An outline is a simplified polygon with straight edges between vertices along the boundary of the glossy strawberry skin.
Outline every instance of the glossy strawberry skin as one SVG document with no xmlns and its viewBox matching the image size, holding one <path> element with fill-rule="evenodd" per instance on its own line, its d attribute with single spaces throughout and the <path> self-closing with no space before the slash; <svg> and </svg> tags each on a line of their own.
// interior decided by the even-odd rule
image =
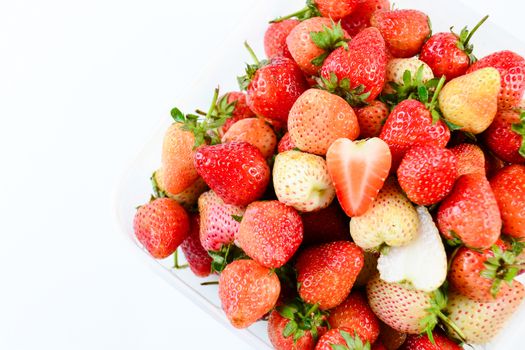
<svg viewBox="0 0 525 350">
<path fill-rule="evenodd" d="M 315 0 L 315 3 L 320 12 L 323 17 L 331 18 L 332 20 L 337 21 L 353 12 L 357 6 L 360 0 Z"/>
<path fill-rule="evenodd" d="M 270 314 L 268 322 L 268 336 L 275 350 L 314 350 L 316 342 L 313 337 L 310 331 L 305 331 L 304 335 L 296 341 L 294 341 L 293 336 L 285 337 L 283 335 L 283 331 L 290 320 L 287 319 L 281 316 L 277 310 L 273 310 Z M 321 335 L 323 333 L 321 329 Z"/>
<path fill-rule="evenodd" d="M 433 336 L 435 343 L 433 344 L 430 340 L 427 335 L 408 335 L 404 345 L 401 348 L 401 350 L 462 350 L 463 348 L 448 338 L 440 332 L 434 330 Z"/>
<path fill-rule="evenodd" d="M 479 60 L 470 67 L 467 72 L 468 73 L 487 67 L 492 67 L 497 69 L 501 77 L 501 90 L 499 95 L 498 106 L 501 109 L 505 109 L 518 107 L 524 95 L 525 89 L 525 59 L 516 53 L 509 51 L 500 51 L 485 57 Z"/>
<path fill-rule="evenodd" d="M 313 304 L 319 303 L 319 308 L 323 310 L 331 309 L 343 302 L 350 292 L 356 278 L 364 264 L 364 260 L 363 251 L 353 243 L 344 241 L 340 241 L 307 248 L 300 253 L 297 259 L 295 266 L 298 274 L 299 294 L 304 301 Z"/>
<path fill-rule="evenodd" d="M 473 248 L 486 249 L 492 246 L 496 242 L 499 237 L 502 225 L 499 209 L 493 192 L 488 181 L 484 175 L 478 174 L 468 174 L 462 176 L 457 180 L 451 193 L 441 204 L 437 215 L 439 231 L 448 239 L 453 239 L 452 232 L 459 237 L 466 246 Z"/>
<path fill-rule="evenodd" d="M 380 134 L 384 124 L 390 112 L 387 105 L 380 101 L 374 100 L 369 103 L 368 105 L 361 108 L 357 108 L 355 111 L 358 119 L 360 130 L 360 138 L 367 138 L 378 137 Z"/>
<path fill-rule="evenodd" d="M 283 57 L 274 57 L 268 64 L 257 70 L 247 89 L 247 103 L 250 108 L 256 115 L 275 120 L 285 122 L 287 121 L 289 111 L 299 96 L 309 87 L 302 72 L 293 60 Z"/>
<path fill-rule="evenodd" d="M 287 151 L 295 149 L 296 147 L 292 140 L 291 139 L 289 132 L 286 132 L 286 133 L 281 139 L 278 144 L 278 153 L 282 153 Z"/>
<path fill-rule="evenodd" d="M 333 350 L 333 345 L 342 345 L 347 346 L 346 342 L 342 336 L 340 332 L 344 331 L 348 333 L 353 337 L 354 334 L 352 328 L 344 328 L 332 329 L 325 333 L 319 340 L 314 350 Z"/>
<path fill-rule="evenodd" d="M 520 112 L 511 110 L 500 110 L 492 123 L 483 134 L 483 140 L 485 144 L 494 154 L 504 161 L 512 163 L 525 163 L 525 157 L 520 155 L 519 150 L 522 143 L 523 137 L 512 130 L 512 124 L 519 123 L 520 121 Z"/>
<path fill-rule="evenodd" d="M 430 36 L 431 32 L 428 21 L 428 16 L 419 11 L 413 10 L 380 10 L 373 14 L 370 21 L 372 26 L 377 27 L 385 40 L 388 49 L 393 56 L 399 58 L 406 58 L 414 56 L 419 53 L 425 40 Z"/>
<path fill-rule="evenodd" d="M 341 22 L 343 29 L 347 31 L 349 35 L 353 37 L 366 28 L 370 26 L 370 19 L 374 12 L 378 10 L 390 8 L 390 4 L 389 0 L 360 0 L 355 10 L 350 14 L 342 19 Z"/>
<path fill-rule="evenodd" d="M 405 100 L 396 106 L 387 119 L 379 137 L 384 140 L 389 146 L 392 154 L 392 169 L 396 169 L 404 155 L 411 147 L 419 145 L 433 145 L 444 148 L 450 139 L 450 132 L 447 126 L 441 121 L 433 123 L 431 115 L 427 108 L 421 102 L 414 100 Z"/>
<path fill-rule="evenodd" d="M 211 264 L 212 260 L 207 251 L 203 247 L 200 241 L 200 237 L 199 233 L 200 229 L 200 218 L 198 214 L 193 214 L 190 218 L 190 232 L 187 238 L 182 243 L 180 246 L 188 263 L 190 268 L 195 275 L 199 277 L 205 277 L 211 274 Z"/>
<path fill-rule="evenodd" d="M 227 132 L 230 127 L 235 123 L 240 120 L 252 117 L 256 116 L 255 115 L 248 106 L 246 100 L 246 94 L 241 92 L 228 92 L 227 104 L 235 102 L 235 107 L 230 118 L 227 119 L 223 125 L 219 130 L 222 135 Z"/>
<path fill-rule="evenodd" d="M 465 74 L 470 65 L 470 60 L 467 54 L 457 46 L 459 41 L 457 36 L 452 33 L 437 33 L 430 38 L 423 46 L 420 54 L 419 59 L 428 64 L 436 77 L 445 76 L 448 81 L 454 78 Z"/>
<path fill-rule="evenodd" d="M 473 144 L 461 143 L 450 149 L 455 156 L 457 161 L 457 167 L 458 177 L 466 174 L 473 173 L 477 173 L 485 175 L 486 171 L 485 167 L 486 163 L 484 152 L 477 146 Z"/>
<path fill-rule="evenodd" d="M 435 146 L 417 146 L 410 149 L 405 155 L 397 171 L 398 180 L 400 185 L 408 197 L 414 204 L 427 206 L 438 203 L 448 195 L 452 189 L 455 181 L 457 177 L 456 158 L 450 150 Z"/>
<path fill-rule="evenodd" d="M 356 88 L 362 84 L 365 88 L 364 92 L 371 93 L 367 100 L 369 102 L 375 99 L 381 92 L 385 83 L 386 66 L 387 62 L 385 43 L 379 31 L 375 28 L 367 28 L 355 36 L 348 45 L 348 50 L 341 47 L 332 52 L 325 61 L 321 69 L 321 76 L 329 80 L 331 73 L 334 73 L 340 81 L 345 78 L 349 79 L 352 88 Z"/>
<path fill-rule="evenodd" d="M 138 240 L 154 258 L 159 259 L 165 258 L 172 254 L 185 239 L 189 235 L 190 225 L 189 218 L 184 208 L 175 201 L 168 198 L 158 198 L 149 203 L 142 206 L 136 212 L 133 224 L 135 234 Z"/>
<path fill-rule="evenodd" d="M 280 22 L 270 24 L 265 33 L 264 40 L 264 45 L 266 56 L 269 58 L 273 58 L 279 56 L 281 56 L 292 59 L 292 57 L 289 51 L 286 43 L 286 39 L 289 34 L 295 26 L 297 26 L 301 21 L 293 19 L 288 19 Z"/>
<path fill-rule="evenodd" d="M 194 161 L 195 167 L 204 180 L 213 191 L 226 203 L 240 206 L 244 206 L 258 199 L 263 195 L 270 180 L 270 171 L 269 167 L 261 153 L 256 147 L 246 142 L 232 142 L 230 143 L 201 147 L 195 151 Z"/>
</svg>

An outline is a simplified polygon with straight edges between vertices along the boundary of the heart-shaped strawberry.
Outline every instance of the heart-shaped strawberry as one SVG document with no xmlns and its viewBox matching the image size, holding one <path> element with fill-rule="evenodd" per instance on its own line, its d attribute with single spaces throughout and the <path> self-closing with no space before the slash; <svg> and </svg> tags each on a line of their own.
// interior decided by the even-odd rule
<svg viewBox="0 0 525 350">
<path fill-rule="evenodd" d="M 330 147 L 326 156 L 328 170 L 335 188 L 338 200 L 346 214 L 351 217 L 359 216 L 365 213 L 377 195 L 389 173 L 392 159 L 389 147 L 384 141 L 378 138 L 373 138 L 354 142 L 348 139 L 342 138 L 335 141 Z"/>
</svg>

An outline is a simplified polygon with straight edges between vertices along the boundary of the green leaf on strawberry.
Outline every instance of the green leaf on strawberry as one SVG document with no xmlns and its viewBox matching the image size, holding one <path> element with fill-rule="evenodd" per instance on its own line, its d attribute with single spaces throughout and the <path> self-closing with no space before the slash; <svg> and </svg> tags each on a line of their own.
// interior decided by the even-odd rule
<svg viewBox="0 0 525 350">
<path fill-rule="evenodd" d="M 468 56 L 471 64 L 475 63 L 477 60 L 473 53 L 474 46 L 469 42 L 475 33 L 488 18 L 490 16 L 486 15 L 487 16 L 483 17 L 471 31 L 469 31 L 467 25 L 462 29 L 459 35 L 453 31 L 453 27 L 450 28 L 450 31 L 458 38 L 457 47 L 461 50 L 465 52 Z"/>
<path fill-rule="evenodd" d="M 275 23 L 283 21 L 287 19 L 295 18 L 301 21 L 315 17 L 321 17 L 321 14 L 318 9 L 316 5 L 314 0 L 307 0 L 306 5 L 304 8 L 291 14 L 285 16 L 279 17 L 269 22 L 271 23 Z"/>
<path fill-rule="evenodd" d="M 348 78 L 344 78 L 339 80 L 334 72 L 331 72 L 329 80 L 323 77 L 318 78 L 316 88 L 327 91 L 333 94 L 337 95 L 341 97 L 346 101 L 353 107 L 361 107 L 367 104 L 366 101 L 370 95 L 370 92 L 364 92 L 366 86 L 360 85 L 353 89 L 351 88 L 351 84 Z"/>
<path fill-rule="evenodd" d="M 208 253 L 212 259 L 211 268 L 211 272 L 220 274 L 226 267 L 229 264 L 237 260 L 248 259 L 248 257 L 241 248 L 237 247 L 234 243 L 229 245 L 223 245 L 219 251 L 208 251 Z"/>
<path fill-rule="evenodd" d="M 244 42 L 244 46 L 248 51 L 254 62 L 254 64 L 246 64 L 245 75 L 237 77 L 238 84 L 241 91 L 245 91 L 248 87 L 253 78 L 258 70 L 270 62 L 267 60 L 259 60 L 257 56 L 251 47 L 247 42 Z"/>
<path fill-rule="evenodd" d="M 313 59 L 311 62 L 313 65 L 319 67 L 323 65 L 324 61 L 332 51 L 339 47 L 343 47 L 348 51 L 348 43 L 349 39 L 345 37 L 345 33 L 341 26 L 340 22 L 336 23 L 332 21 L 332 27 L 328 27 L 323 25 L 323 30 L 318 32 L 310 32 L 310 36 L 313 43 L 318 47 L 324 51 L 324 53 Z"/>
<path fill-rule="evenodd" d="M 525 157 L 525 110 L 521 110 L 520 113 L 520 122 L 512 124 L 512 131 L 516 133 L 522 137 L 522 141 L 519 150 L 519 154 L 523 157 Z"/>
<path fill-rule="evenodd" d="M 297 341 L 304 336 L 307 331 L 311 333 L 313 338 L 317 341 L 318 335 L 318 328 L 324 327 L 328 327 L 327 318 L 328 312 L 319 310 L 319 305 L 315 304 L 316 305 L 308 304 L 298 297 L 289 302 L 276 308 L 277 312 L 283 317 L 289 320 L 289 321 L 284 328 L 282 335 L 286 338 L 293 336 L 294 341 Z"/>
</svg>

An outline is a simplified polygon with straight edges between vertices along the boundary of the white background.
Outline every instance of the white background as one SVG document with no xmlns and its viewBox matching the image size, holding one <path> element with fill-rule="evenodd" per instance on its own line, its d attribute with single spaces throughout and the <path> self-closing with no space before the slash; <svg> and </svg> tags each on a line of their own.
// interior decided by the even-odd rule
<svg viewBox="0 0 525 350">
<path fill-rule="evenodd" d="M 172 106 L 174 97 L 184 92 L 201 67 L 214 57 L 221 39 L 231 31 L 235 23 L 259 0 L 191 1 L 141 1 L 3 0 L 0 7 L 0 236 L 0 349 L 96 349 L 215 348 L 244 349 L 249 348 L 158 277 L 131 252 L 114 225 L 110 199 L 112 190 L 124 168 L 158 126 L 159 120 Z M 491 13 L 492 20 L 523 38 L 525 34 L 521 1 L 467 0 L 482 13 Z"/>
</svg>

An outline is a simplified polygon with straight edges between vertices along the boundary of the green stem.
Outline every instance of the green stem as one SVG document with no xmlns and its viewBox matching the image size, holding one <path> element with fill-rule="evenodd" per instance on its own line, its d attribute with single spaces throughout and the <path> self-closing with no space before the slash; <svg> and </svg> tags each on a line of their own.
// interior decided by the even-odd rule
<svg viewBox="0 0 525 350">
<path fill-rule="evenodd" d="M 287 19 L 289 19 L 295 17 L 299 17 L 306 13 L 311 9 L 308 6 L 304 8 L 291 14 L 285 16 L 279 17 L 269 22 L 272 23 L 276 23 L 281 22 Z"/>
<path fill-rule="evenodd" d="M 466 47 L 473 36 L 474 34 L 489 17 L 489 15 L 487 15 L 481 19 L 475 27 L 471 30 L 464 43 L 465 48 Z"/>
<path fill-rule="evenodd" d="M 254 61 L 257 65 L 260 65 L 260 62 L 255 53 L 246 40 L 244 43 L 244 45 L 248 51 L 250 55 Z"/>
<path fill-rule="evenodd" d="M 456 247 L 455 248 L 452 253 L 448 262 L 447 269 L 447 271 L 450 271 L 451 265 L 460 248 L 461 248 L 461 245 L 460 245 Z"/>
<path fill-rule="evenodd" d="M 203 282 L 199 285 L 204 286 L 213 285 L 217 285 L 220 283 L 217 281 L 210 281 L 206 282 Z"/>
<path fill-rule="evenodd" d="M 314 313 L 318 310 L 319 306 L 319 304 L 317 303 L 313 305 L 312 306 L 310 309 L 309 308 L 306 314 L 304 315 L 307 317 L 313 313 Z"/>
<path fill-rule="evenodd" d="M 504 266 L 507 268 L 516 268 L 521 270 L 525 269 L 525 264 L 511 264 Z"/>
<path fill-rule="evenodd" d="M 461 330 L 456 324 L 440 311 L 437 311 L 437 316 L 449 327 L 455 332 L 458 337 L 462 342 L 466 342 L 466 340 L 465 336 Z"/>
<path fill-rule="evenodd" d="M 206 119 L 210 119 L 211 116 L 213 112 L 216 108 L 216 104 L 218 99 L 219 91 L 219 87 L 215 88 L 213 98 L 209 109 L 206 115 Z"/>
<path fill-rule="evenodd" d="M 428 104 L 428 108 L 431 112 L 435 107 L 436 103 L 438 99 L 439 94 L 444 85 L 446 80 L 445 76 L 442 76 L 437 85 L 432 99 L 429 105 Z"/>
<path fill-rule="evenodd" d="M 188 264 L 180 265 L 179 266 L 178 255 L 178 251 L 177 249 L 174 253 L 174 264 L 173 268 L 178 269 L 183 269 L 188 267 L 189 266 Z"/>
<path fill-rule="evenodd" d="M 195 112 L 196 113 L 200 115 L 205 116 L 207 115 L 207 112 L 205 112 L 199 109 L 196 109 Z"/>
</svg>

